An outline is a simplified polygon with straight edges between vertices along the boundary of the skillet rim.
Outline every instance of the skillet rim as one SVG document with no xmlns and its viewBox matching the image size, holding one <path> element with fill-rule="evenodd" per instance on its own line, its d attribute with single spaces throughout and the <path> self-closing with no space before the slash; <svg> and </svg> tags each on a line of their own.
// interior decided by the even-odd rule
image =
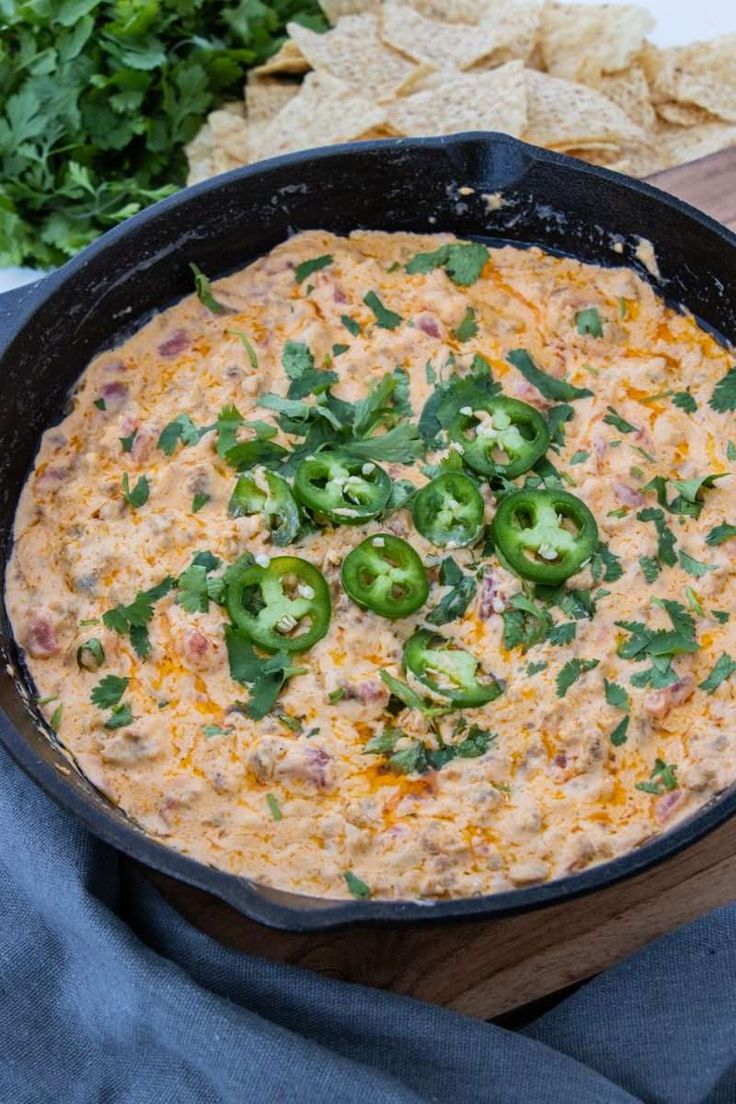
<svg viewBox="0 0 736 1104">
<path fill-rule="evenodd" d="M 615 859 L 546 883 L 482 896 L 427 901 L 375 900 L 364 901 L 307 897 L 261 885 L 206 865 L 154 840 L 106 799 L 95 801 L 92 786 L 81 776 L 92 794 L 64 777 L 55 765 L 41 758 L 0 708 L 0 741 L 31 779 L 61 807 L 77 816 L 92 833 L 126 856 L 216 896 L 250 919 L 273 928 L 298 933 L 339 930 L 348 927 L 441 923 L 451 920 L 481 920 L 521 913 L 568 901 L 641 873 L 710 833 L 736 812 L 736 783 L 676 826 Z M 0 357 L 6 355 L 23 329 L 66 281 L 115 243 L 180 206 L 196 201 L 237 179 L 263 176 L 275 169 L 325 161 L 400 147 L 409 157 L 414 149 L 451 150 L 474 143 L 478 148 L 507 147 L 528 164 L 559 165 L 579 175 L 617 183 L 635 197 L 645 194 L 663 209 L 674 210 L 718 236 L 726 248 L 736 249 L 736 233 L 682 200 L 647 183 L 553 152 L 533 147 L 510 136 L 493 132 L 467 132 L 435 138 L 387 139 L 351 143 L 288 154 L 210 178 L 154 204 L 101 236 L 59 269 L 39 281 L 0 296 L 0 307 L 9 302 L 18 309 L 4 333 L 0 332 Z M 285 904 L 273 898 L 287 898 L 295 904 Z M 13 639 L 3 643 L 16 648 Z M 19 665 L 11 654 L 13 668 Z"/>
</svg>

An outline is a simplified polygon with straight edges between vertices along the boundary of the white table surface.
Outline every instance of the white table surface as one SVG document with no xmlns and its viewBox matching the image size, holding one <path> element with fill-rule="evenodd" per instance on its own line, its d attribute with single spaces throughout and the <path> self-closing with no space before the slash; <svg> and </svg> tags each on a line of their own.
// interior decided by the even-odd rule
<svg viewBox="0 0 736 1104">
<path fill-rule="evenodd" d="M 693 0 L 642 0 L 642 5 L 651 11 L 657 22 L 651 37 L 656 44 L 662 46 L 679 45 L 714 37 L 721 34 L 736 32 L 736 0 L 701 0 L 700 4 Z M 0 270 L 0 292 L 29 282 L 41 274 L 27 269 L 9 268 Z M 600 0 L 578 0 L 578 2 L 597 4 Z"/>
</svg>

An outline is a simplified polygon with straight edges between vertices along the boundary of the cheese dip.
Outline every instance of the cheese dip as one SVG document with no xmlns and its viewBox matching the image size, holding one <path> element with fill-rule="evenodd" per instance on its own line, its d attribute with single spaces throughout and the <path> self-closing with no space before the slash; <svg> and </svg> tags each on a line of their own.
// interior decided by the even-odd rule
<svg viewBox="0 0 736 1104">
<path fill-rule="evenodd" d="M 45 716 L 84 775 L 153 837 L 201 861 L 262 883 L 320 897 L 431 898 L 485 894 L 553 879 L 623 854 L 687 816 L 736 779 L 735 446 L 736 373 L 731 355 L 686 314 L 670 309 L 628 268 L 602 268 L 531 249 L 493 248 L 440 236 L 357 232 L 346 238 L 312 230 L 295 236 L 244 270 L 211 284 L 195 265 L 196 293 L 156 316 L 122 345 L 99 355 L 80 376 L 65 420 L 47 431 L 18 507 L 5 599 Z"/>
</svg>

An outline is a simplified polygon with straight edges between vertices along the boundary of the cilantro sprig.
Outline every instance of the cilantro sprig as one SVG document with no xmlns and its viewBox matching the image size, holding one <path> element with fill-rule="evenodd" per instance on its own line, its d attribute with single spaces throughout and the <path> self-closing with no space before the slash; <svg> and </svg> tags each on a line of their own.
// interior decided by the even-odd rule
<svg viewBox="0 0 736 1104">
<path fill-rule="evenodd" d="M 305 672 L 306 668 L 293 664 L 292 659 L 286 652 L 280 652 L 264 658 L 257 655 L 249 638 L 240 630 L 231 625 L 226 625 L 224 629 L 231 678 L 240 684 L 250 686 L 250 699 L 241 705 L 244 713 L 253 720 L 260 720 L 271 711 L 284 685 L 291 677 Z"/>
<path fill-rule="evenodd" d="M 132 603 L 125 605 L 118 605 L 102 614 L 103 624 L 109 629 L 123 635 L 128 635 L 135 651 L 141 659 L 146 659 L 150 652 L 150 644 L 148 625 L 153 618 L 154 604 L 168 593 L 174 585 L 175 581 L 172 576 L 167 576 L 162 582 L 147 590 L 138 593 Z"/>
<path fill-rule="evenodd" d="M 447 243 L 430 252 L 416 254 L 404 267 L 408 275 L 425 274 L 437 268 L 443 268 L 452 282 L 460 286 L 467 287 L 477 282 L 490 255 L 487 248 L 479 242 L 464 243 Z"/>
<path fill-rule="evenodd" d="M 592 396 L 593 392 L 586 388 L 580 388 L 571 384 L 565 380 L 548 374 L 537 367 L 527 350 L 523 349 L 510 350 L 506 358 L 522 375 L 526 380 L 540 392 L 544 397 L 555 401 L 568 402 L 583 398 Z"/>
</svg>

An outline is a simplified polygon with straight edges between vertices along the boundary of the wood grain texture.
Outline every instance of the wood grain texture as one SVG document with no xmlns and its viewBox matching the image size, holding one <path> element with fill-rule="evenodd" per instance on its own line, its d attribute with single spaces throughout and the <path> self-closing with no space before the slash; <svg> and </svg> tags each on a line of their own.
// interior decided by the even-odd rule
<svg viewBox="0 0 736 1104">
<path fill-rule="evenodd" d="M 273 931 L 247 920 L 216 898 L 146 869 L 145 873 L 179 911 L 194 925 L 226 945 L 273 960 L 280 960 L 335 977 L 400 992 L 480 1018 L 493 1017 L 592 975 L 617 962 L 652 939 L 736 897 L 736 819 L 697 844 L 646 873 L 580 899 L 529 914 L 492 921 L 474 921 L 442 926 L 383 929 L 360 928 L 338 933 L 299 935 Z M 651 181 L 736 229 L 736 148 L 659 175 Z"/>
</svg>

